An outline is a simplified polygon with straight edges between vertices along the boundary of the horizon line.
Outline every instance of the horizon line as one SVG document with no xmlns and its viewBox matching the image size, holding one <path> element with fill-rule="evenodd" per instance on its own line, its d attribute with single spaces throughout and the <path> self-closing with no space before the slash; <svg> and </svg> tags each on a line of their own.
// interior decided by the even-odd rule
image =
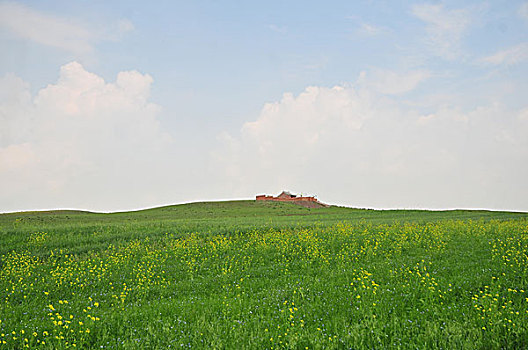
<svg viewBox="0 0 528 350">
<path fill-rule="evenodd" d="M 134 212 L 165 207 L 199 203 L 231 202 L 242 201 L 256 201 L 256 199 L 239 198 L 237 199 L 221 199 L 199 200 L 193 200 L 185 202 L 159 204 L 154 206 L 140 207 L 129 209 L 120 209 L 105 211 L 76 208 L 69 207 L 49 208 L 21 209 L 23 210 L 6 211 L 0 210 L 0 214 L 24 214 L 36 212 L 69 211 L 74 211 L 98 214 L 110 214 Z M 474 207 L 443 207 L 439 208 L 423 207 L 359 207 L 341 204 L 327 204 L 331 207 L 338 207 L 354 209 L 367 210 L 409 210 L 432 211 L 455 211 L 459 210 L 472 211 L 508 212 L 515 213 L 523 213 L 528 214 L 528 211 L 525 211 L 517 209 L 507 209 L 503 208 L 499 209 L 494 208 Z"/>
</svg>

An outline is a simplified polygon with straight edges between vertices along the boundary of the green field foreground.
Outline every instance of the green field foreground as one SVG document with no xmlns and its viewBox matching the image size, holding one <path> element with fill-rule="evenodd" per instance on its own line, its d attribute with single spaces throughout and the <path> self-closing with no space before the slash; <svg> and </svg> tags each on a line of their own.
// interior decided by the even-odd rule
<svg viewBox="0 0 528 350">
<path fill-rule="evenodd" d="M 0 349 L 38 348 L 47 349 L 81 348 L 140 349 L 191 348 L 244 349 L 528 349 L 528 214 L 484 211 L 378 211 L 335 207 L 314 209 L 278 202 L 233 201 L 179 205 L 133 212 L 106 214 L 71 211 L 58 211 L 0 214 Z"/>
</svg>

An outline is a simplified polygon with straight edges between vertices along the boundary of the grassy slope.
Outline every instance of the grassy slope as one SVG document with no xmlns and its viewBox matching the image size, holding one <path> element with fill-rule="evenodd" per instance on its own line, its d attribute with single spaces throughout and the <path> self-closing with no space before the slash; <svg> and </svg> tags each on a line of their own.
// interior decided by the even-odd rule
<svg viewBox="0 0 528 350">
<path fill-rule="evenodd" d="M 166 348 L 171 345 L 193 348 L 266 348 L 273 347 L 311 348 L 418 348 L 523 348 L 528 344 L 526 295 L 526 213 L 475 211 L 382 211 L 332 207 L 309 209 L 286 203 L 228 202 L 196 203 L 131 212 L 106 214 L 70 211 L 0 214 L 0 258 L 0 269 L 5 275 L 0 281 L 0 334 L 6 333 L 7 349 L 20 348 L 22 328 L 31 342 L 40 337 L 44 330 L 64 330 L 48 319 L 50 304 L 64 316 L 73 315 L 75 334 L 66 339 L 95 348 Z M 68 344 L 48 336 L 47 348 L 69 348 Z M 90 321 L 83 308 L 92 304 L 94 314 L 101 321 Z M 487 300 L 498 300 L 489 318 Z M 397 222 L 427 223 L 423 225 L 389 225 Z M 91 336 L 79 332 L 87 326 L 92 330 Z M 289 227 L 312 227 L 308 230 L 288 230 Z M 488 294 L 499 295 L 498 299 L 487 299 Z M 349 221 L 351 226 L 334 224 Z M 29 337 L 36 329 L 38 337 Z M 511 318 L 513 325 L 505 323 Z"/>
<path fill-rule="evenodd" d="M 154 220 L 160 221 L 218 219 L 241 219 L 265 217 L 278 219 L 284 222 L 292 221 L 299 222 L 299 217 L 292 220 L 284 219 L 290 216 L 303 216 L 302 222 L 326 221 L 359 220 L 363 219 L 376 223 L 387 223 L 395 221 L 410 222 L 421 222 L 448 219 L 474 220 L 483 219 L 504 219 L 524 217 L 528 217 L 528 213 L 523 213 L 477 210 L 456 210 L 438 211 L 416 210 L 383 210 L 361 209 L 333 206 L 326 208 L 306 208 L 291 203 L 269 202 L 258 202 L 250 200 L 244 201 L 202 202 L 167 206 L 136 211 L 109 213 L 97 213 L 85 211 L 65 210 L 24 212 L 0 214 L 0 226 L 10 225 L 17 219 L 27 224 L 34 223 L 39 225 L 43 223 L 52 223 L 56 224 L 73 221 L 81 223 L 104 222 L 104 223 L 119 222 L 123 220 L 145 221 Z"/>
<path fill-rule="evenodd" d="M 0 255 L 15 249 L 21 249 L 31 234 L 35 232 L 49 232 L 47 244 L 42 245 L 41 253 L 45 254 L 51 249 L 66 249 L 72 253 L 77 254 L 106 249 L 109 244 L 120 244 L 136 239 L 148 238 L 152 240 L 163 237 L 168 233 L 178 237 L 193 232 L 204 234 L 238 234 L 258 228 L 269 227 L 279 229 L 298 227 L 326 226 L 341 222 L 353 223 L 363 221 L 374 224 L 383 224 L 411 222 L 422 223 L 444 220 L 479 220 L 528 218 L 528 213 L 499 212 L 476 210 L 429 211 L 423 210 L 377 210 L 336 207 L 309 209 L 291 203 L 269 202 L 247 201 L 201 202 L 168 206 L 136 211 L 112 213 L 95 213 L 83 211 L 64 210 L 0 214 L 0 239 L 3 243 L 0 247 Z"/>
</svg>

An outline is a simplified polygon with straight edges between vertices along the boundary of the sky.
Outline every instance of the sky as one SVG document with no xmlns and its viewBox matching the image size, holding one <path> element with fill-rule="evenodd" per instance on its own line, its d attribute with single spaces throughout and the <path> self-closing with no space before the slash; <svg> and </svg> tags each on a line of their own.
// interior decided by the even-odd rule
<svg viewBox="0 0 528 350">
<path fill-rule="evenodd" d="M 0 212 L 65 208 L 104 211 L 128 210 L 195 201 L 253 199 L 256 194 L 277 194 L 284 190 L 315 196 L 324 203 L 363 208 L 469 208 L 528 211 L 528 1 L 263 1 L 49 1 L 0 1 Z"/>
</svg>

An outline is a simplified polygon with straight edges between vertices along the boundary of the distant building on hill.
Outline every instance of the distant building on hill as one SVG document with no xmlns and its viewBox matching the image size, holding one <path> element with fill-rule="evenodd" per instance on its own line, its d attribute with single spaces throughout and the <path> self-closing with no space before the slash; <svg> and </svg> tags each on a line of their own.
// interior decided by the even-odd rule
<svg viewBox="0 0 528 350">
<path fill-rule="evenodd" d="M 297 198 L 297 195 L 291 194 L 291 193 L 287 191 L 283 191 L 282 193 L 277 196 L 277 198 L 286 199 L 290 199 Z M 315 198 L 313 197 L 304 197 L 307 198 Z"/>
<path fill-rule="evenodd" d="M 275 197 L 270 195 L 257 195 L 256 198 L 257 201 L 276 201 L 291 202 L 307 207 L 315 208 L 320 207 L 325 207 L 329 206 L 320 202 L 313 196 L 298 196 L 287 191 L 282 191 L 279 195 Z"/>
</svg>

